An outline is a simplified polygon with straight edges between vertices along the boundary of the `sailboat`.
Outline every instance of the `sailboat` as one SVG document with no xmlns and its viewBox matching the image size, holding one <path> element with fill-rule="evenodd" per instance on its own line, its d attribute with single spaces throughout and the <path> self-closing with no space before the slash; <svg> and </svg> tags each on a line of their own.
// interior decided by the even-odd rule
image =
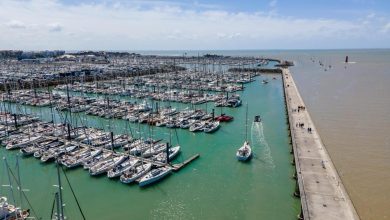
<svg viewBox="0 0 390 220">
<path fill-rule="evenodd" d="M 145 186 L 153 183 L 164 178 L 166 176 L 171 173 L 172 169 L 171 167 L 162 167 L 154 169 L 153 169 L 140 179 L 139 184 L 140 187 Z"/>
<path fill-rule="evenodd" d="M 248 120 L 248 106 L 247 104 L 246 115 L 246 126 L 245 124 L 246 130 L 246 140 L 245 140 L 243 145 L 237 150 L 236 154 L 236 158 L 240 161 L 249 161 L 252 156 L 252 150 L 250 146 L 248 140 L 247 142 L 247 138 L 248 124 L 247 126 Z"/>
<path fill-rule="evenodd" d="M 143 187 L 154 183 L 162 179 L 171 173 L 172 169 L 170 166 L 162 166 L 151 170 L 139 180 L 139 186 Z M 170 158 L 170 153 L 169 148 L 170 150 L 169 144 L 167 144 L 164 152 L 161 152 L 161 154 L 164 154 L 165 153 L 165 159 L 164 163 L 166 163 L 166 165 L 168 165 L 171 157 Z"/>
<path fill-rule="evenodd" d="M 250 159 L 252 155 L 252 151 L 248 141 L 245 141 L 243 145 L 239 148 L 236 154 L 237 159 L 240 161 L 246 161 Z"/>
</svg>

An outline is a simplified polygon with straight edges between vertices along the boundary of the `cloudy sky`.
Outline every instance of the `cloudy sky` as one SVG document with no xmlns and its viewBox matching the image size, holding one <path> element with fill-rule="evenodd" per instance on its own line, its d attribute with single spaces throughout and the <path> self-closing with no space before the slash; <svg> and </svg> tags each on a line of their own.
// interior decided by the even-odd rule
<svg viewBox="0 0 390 220">
<path fill-rule="evenodd" d="M 18 49 L 33 50 L 54 49 L 77 50 L 91 49 L 96 50 L 125 50 L 230 49 L 317 49 L 350 48 L 390 48 L 390 1 L 386 0 L 233 0 L 199 0 L 195 1 L 187 0 L 73 0 L 0 0 L 0 49 Z"/>
</svg>

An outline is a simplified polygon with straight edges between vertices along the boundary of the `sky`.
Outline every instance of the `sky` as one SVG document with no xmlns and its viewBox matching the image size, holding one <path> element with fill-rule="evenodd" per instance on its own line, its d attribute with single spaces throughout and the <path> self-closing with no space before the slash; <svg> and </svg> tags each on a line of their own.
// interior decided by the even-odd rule
<svg viewBox="0 0 390 220">
<path fill-rule="evenodd" d="M 243 0 L 199 0 L 195 1 L 187 0 L 47 0 L 0 0 L 0 49 L 43 50 L 161 50 L 226 50 L 249 49 L 334 49 L 357 48 L 390 48 L 390 0 Z"/>
</svg>

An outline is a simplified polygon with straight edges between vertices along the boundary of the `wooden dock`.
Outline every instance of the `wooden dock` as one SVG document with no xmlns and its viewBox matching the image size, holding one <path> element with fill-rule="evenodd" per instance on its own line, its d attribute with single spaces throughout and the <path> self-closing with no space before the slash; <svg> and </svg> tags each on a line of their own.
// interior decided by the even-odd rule
<svg viewBox="0 0 390 220">
<path fill-rule="evenodd" d="M 200 156 L 200 154 L 195 154 L 195 155 L 189 158 L 183 162 L 181 163 L 172 165 L 173 169 L 175 172 L 179 171 L 179 170 L 193 161 L 199 158 Z"/>
<path fill-rule="evenodd" d="M 306 107 L 300 95 L 292 76 L 287 68 L 283 68 L 283 77 L 284 91 L 288 116 L 288 120 L 291 134 L 292 151 L 294 155 L 294 163 L 296 167 L 296 173 L 294 176 L 297 180 L 298 187 L 295 193 L 301 200 L 301 212 L 298 219 L 327 220 L 343 220 L 360 219 L 349 197 L 325 147 L 323 144 Z"/>
</svg>

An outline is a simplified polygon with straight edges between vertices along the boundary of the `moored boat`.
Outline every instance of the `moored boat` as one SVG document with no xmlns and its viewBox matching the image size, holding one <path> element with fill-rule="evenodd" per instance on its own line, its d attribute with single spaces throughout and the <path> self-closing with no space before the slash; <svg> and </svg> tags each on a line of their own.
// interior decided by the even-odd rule
<svg viewBox="0 0 390 220">
<path fill-rule="evenodd" d="M 146 174 L 148 172 L 149 172 L 152 166 L 152 164 L 150 163 L 146 163 L 133 168 L 132 168 L 125 172 L 120 176 L 120 181 L 127 184 L 132 182 L 140 178 Z"/>
<path fill-rule="evenodd" d="M 219 121 L 209 121 L 211 122 L 206 122 L 204 127 L 203 130 L 206 133 L 212 133 L 219 129 L 220 123 Z"/>
<path fill-rule="evenodd" d="M 145 176 L 140 179 L 139 184 L 141 187 L 149 185 L 161 180 L 162 179 L 171 173 L 172 169 L 171 167 L 162 167 L 151 170 Z"/>
<path fill-rule="evenodd" d="M 234 119 L 232 118 L 234 117 L 223 114 L 220 114 L 222 115 L 215 117 L 215 120 L 222 122 L 228 122 L 232 120 Z"/>
</svg>

